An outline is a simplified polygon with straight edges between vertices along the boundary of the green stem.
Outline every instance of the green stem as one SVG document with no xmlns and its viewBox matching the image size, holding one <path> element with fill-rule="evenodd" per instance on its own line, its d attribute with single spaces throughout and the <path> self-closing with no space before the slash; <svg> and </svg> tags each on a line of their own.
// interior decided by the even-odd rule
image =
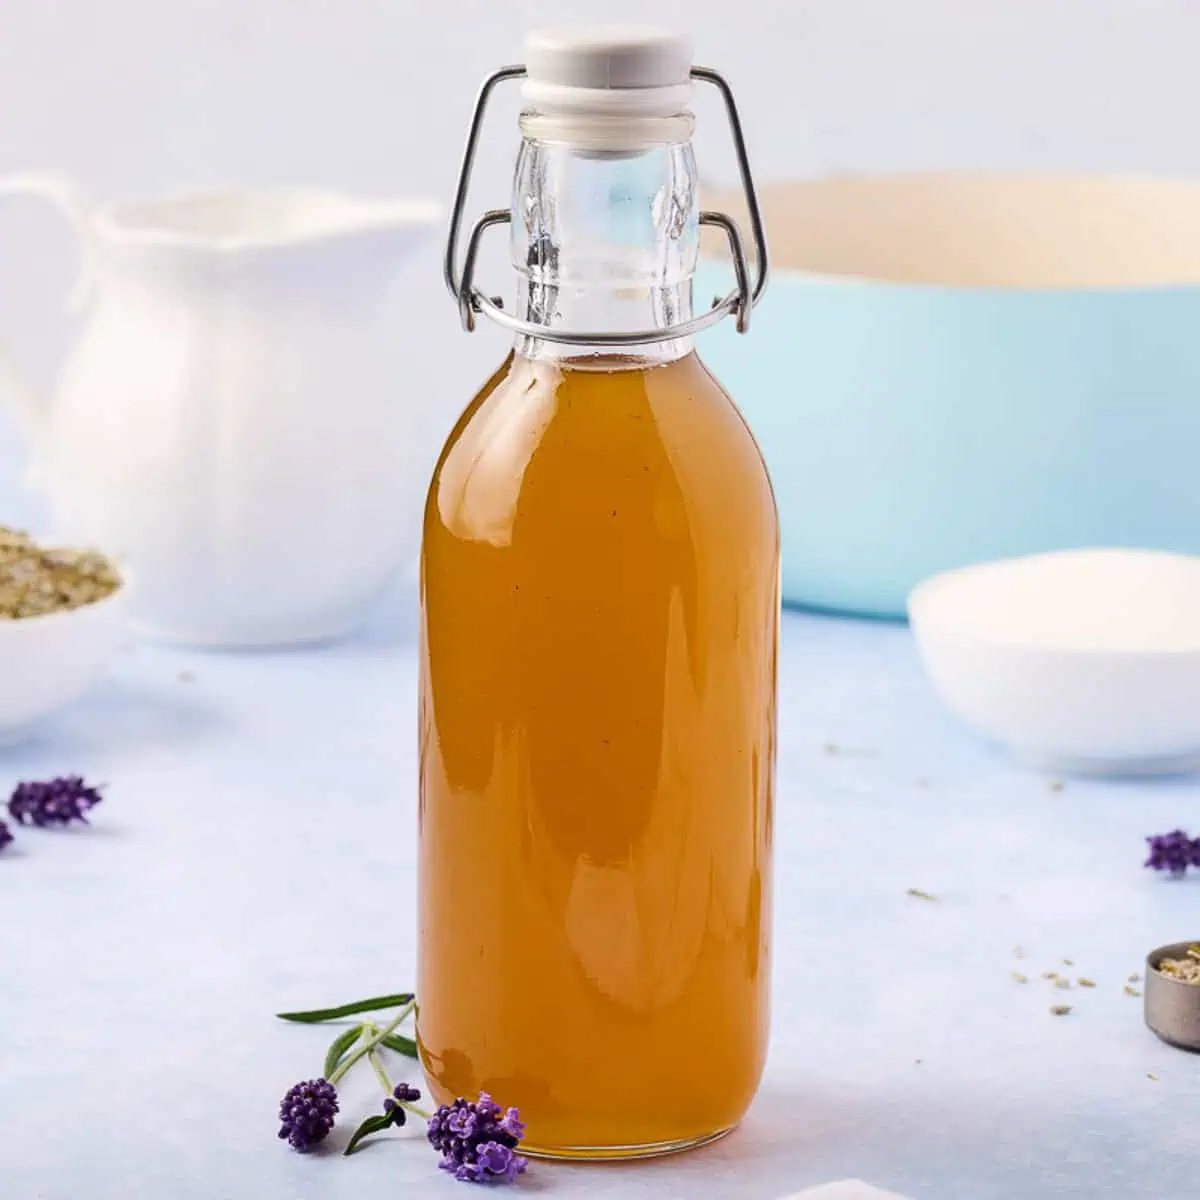
<svg viewBox="0 0 1200 1200">
<path fill-rule="evenodd" d="M 377 1043 L 376 1048 L 369 1050 L 367 1057 L 386 1096 L 391 1098 L 394 1094 L 393 1087 L 384 1067 Z M 400 1102 L 402 1108 L 427 1121 L 430 1119 L 431 1114 L 411 1102 Z M 363 1036 L 371 1038 L 378 1032 L 377 1027 L 372 1023 L 366 1023 Z M 385 1030 L 380 1036 L 380 1041 L 388 1035 Z"/>
<path fill-rule="evenodd" d="M 416 1002 L 410 1002 L 401 1008 L 393 1020 L 381 1029 L 377 1029 L 368 1036 L 365 1036 L 358 1046 L 345 1058 L 329 1077 L 328 1082 L 334 1085 L 345 1076 L 349 1069 L 365 1056 L 371 1053 L 382 1040 L 393 1032 L 414 1009 Z"/>
<path fill-rule="evenodd" d="M 385 1095 L 391 1096 L 393 1087 L 386 1073 L 379 1055 L 376 1050 L 371 1050 L 368 1054 L 368 1059 L 375 1073 L 376 1077 L 384 1091 Z"/>
</svg>

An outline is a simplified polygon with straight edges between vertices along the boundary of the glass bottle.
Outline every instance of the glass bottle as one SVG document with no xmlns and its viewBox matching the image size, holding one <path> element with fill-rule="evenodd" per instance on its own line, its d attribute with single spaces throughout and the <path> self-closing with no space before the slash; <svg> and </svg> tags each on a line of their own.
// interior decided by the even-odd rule
<svg viewBox="0 0 1200 1200">
<path fill-rule="evenodd" d="M 448 252 L 448 278 L 469 329 L 482 309 L 516 330 L 514 349 L 459 419 L 438 461 L 427 500 L 421 568 L 419 1041 L 422 1063 L 438 1103 L 487 1090 L 500 1104 L 520 1106 L 532 1154 L 617 1159 L 680 1149 L 726 1133 L 746 1112 L 761 1076 L 767 1043 L 779 558 L 775 503 L 761 455 L 732 401 L 697 358 L 690 333 L 732 311 L 744 325 L 753 301 L 735 228 L 723 216 L 703 214 L 731 235 L 740 288 L 709 314 L 693 318 L 692 287 L 701 224 L 688 102 L 693 77 L 718 83 L 729 107 L 758 242 L 758 288 L 765 283 L 765 249 L 732 97 L 716 73 L 691 70 L 690 44 L 683 38 L 580 35 L 529 38 L 527 72 L 511 67 L 490 77 L 475 113 Z M 455 277 L 456 234 L 483 107 L 494 83 L 521 74 L 525 101 L 511 212 L 485 215 L 472 234 L 461 281 Z M 518 291 L 515 317 L 473 289 L 470 278 L 482 229 L 509 220 Z"/>
</svg>

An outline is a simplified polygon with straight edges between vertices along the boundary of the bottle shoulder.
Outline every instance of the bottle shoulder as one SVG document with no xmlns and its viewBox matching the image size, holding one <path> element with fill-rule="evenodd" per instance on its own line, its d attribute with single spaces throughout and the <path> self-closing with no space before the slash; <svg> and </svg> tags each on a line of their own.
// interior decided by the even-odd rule
<svg viewBox="0 0 1200 1200">
<path fill-rule="evenodd" d="M 731 515 L 774 535 L 775 503 L 761 454 L 730 396 L 694 353 L 666 364 L 644 365 L 625 359 L 591 360 L 585 365 L 531 359 L 511 354 L 472 401 L 453 430 L 440 457 L 430 489 L 426 518 L 472 540 L 496 541 L 521 511 L 551 513 L 565 505 L 582 511 L 602 507 L 612 495 L 653 497 L 656 512 L 674 496 L 694 520 L 711 506 L 724 505 Z"/>
</svg>

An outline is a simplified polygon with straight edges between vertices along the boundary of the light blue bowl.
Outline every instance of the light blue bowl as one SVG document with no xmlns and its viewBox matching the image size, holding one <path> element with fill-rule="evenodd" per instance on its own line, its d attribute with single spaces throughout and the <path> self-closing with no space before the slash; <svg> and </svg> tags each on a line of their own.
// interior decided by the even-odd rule
<svg viewBox="0 0 1200 1200">
<path fill-rule="evenodd" d="M 783 594 L 789 604 L 860 614 L 902 617 L 910 588 L 933 573 L 979 561 L 1089 545 L 1134 546 L 1200 553 L 1200 186 L 1142 180 L 911 177 L 791 185 L 766 197 L 776 269 L 746 336 L 726 322 L 700 339 L 700 353 L 736 399 L 766 456 L 778 501 L 783 539 Z M 697 300 L 728 289 L 728 265 L 703 264 Z M 811 236 L 790 232 L 785 220 L 813 222 Z M 855 202 L 836 195 L 843 186 L 872 193 Z M 889 264 L 888 238 L 907 238 Z"/>
</svg>

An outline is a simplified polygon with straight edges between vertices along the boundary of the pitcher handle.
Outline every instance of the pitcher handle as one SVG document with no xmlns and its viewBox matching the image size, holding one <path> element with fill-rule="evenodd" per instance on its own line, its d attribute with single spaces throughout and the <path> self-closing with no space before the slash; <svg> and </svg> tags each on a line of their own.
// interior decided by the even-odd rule
<svg viewBox="0 0 1200 1200">
<path fill-rule="evenodd" d="M 24 173 L 0 177 L 0 199 L 24 196 L 37 198 L 48 204 L 64 218 L 72 230 L 79 253 L 79 264 L 74 282 L 68 293 L 66 307 L 68 312 L 76 311 L 85 303 L 91 291 L 93 276 L 91 245 L 83 202 L 74 185 L 63 177 L 40 173 Z M 46 406 L 8 361 L 4 354 L 0 352 L 0 397 L 13 405 L 32 432 L 36 441 L 40 442 L 45 426 Z"/>
<path fill-rule="evenodd" d="M 79 256 L 76 277 L 67 297 L 67 311 L 75 311 L 85 302 L 91 289 L 92 277 L 91 247 L 85 205 L 76 186 L 65 177 L 48 173 L 19 173 L 0 177 L 0 198 L 12 196 L 28 196 L 44 201 L 64 218 L 73 233 Z"/>
</svg>

